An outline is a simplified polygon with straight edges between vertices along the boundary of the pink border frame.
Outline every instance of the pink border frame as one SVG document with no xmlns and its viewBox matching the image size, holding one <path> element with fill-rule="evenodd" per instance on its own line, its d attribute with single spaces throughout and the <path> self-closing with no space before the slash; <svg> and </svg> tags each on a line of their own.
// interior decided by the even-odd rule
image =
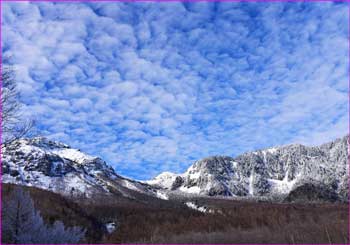
<svg viewBox="0 0 350 245">
<path fill-rule="evenodd" d="M 105 2 L 337 2 L 339 3 L 344 2 L 342 3 L 350 2 L 350 0 L 0 0 L 0 2 L 73 2 Z"/>
<path fill-rule="evenodd" d="M 2 72 L 2 34 L 1 30 L 2 22 L 2 2 L 65 2 L 69 3 L 88 2 L 339 2 L 348 3 L 348 161 L 349 169 L 348 176 L 349 174 L 348 183 L 348 209 L 349 213 L 348 222 L 348 234 L 350 240 L 350 143 L 350 78 L 350 0 L 30 0 L 0 0 L 0 114 L 2 114 Z M 2 211 L 1 213 L 2 207 L 2 149 L 0 146 L 0 212 L 0 245 L 2 240 Z M 2 144 L 2 127 L 0 126 L 0 145 Z M 2 124 L 2 116 L 0 116 L 0 125 Z M 260 244 L 245 244 L 248 245 L 262 245 Z M 299 244 L 302 245 L 316 245 L 314 244 Z M 113 245 L 111 244 L 98 244 L 101 245 Z M 50 245 L 48 244 L 36 244 L 39 245 Z M 287 244 L 275 244 L 278 245 L 289 245 Z M 89 244 L 78 244 L 81 245 L 91 245 Z M 209 244 L 200 244 L 203 245 L 211 245 Z M 137 244 L 140 245 L 146 245 L 144 244 Z M 216 244 L 219 245 L 224 245 L 222 244 Z"/>
</svg>

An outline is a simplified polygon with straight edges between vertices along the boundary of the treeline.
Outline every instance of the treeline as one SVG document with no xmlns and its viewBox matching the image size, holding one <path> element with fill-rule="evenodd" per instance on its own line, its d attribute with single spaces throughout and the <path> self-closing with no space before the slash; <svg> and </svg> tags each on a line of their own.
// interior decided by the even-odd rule
<svg viewBox="0 0 350 245">
<path fill-rule="evenodd" d="M 45 223 L 39 211 L 35 208 L 34 203 L 28 191 L 23 190 L 21 187 L 13 187 L 7 198 L 3 201 L 2 210 L 2 235 L 3 243 L 12 244 L 54 244 L 77 243 L 83 240 L 85 235 L 85 230 L 79 227 L 74 227 L 66 228 L 62 221 L 57 220 L 52 224 Z"/>
</svg>

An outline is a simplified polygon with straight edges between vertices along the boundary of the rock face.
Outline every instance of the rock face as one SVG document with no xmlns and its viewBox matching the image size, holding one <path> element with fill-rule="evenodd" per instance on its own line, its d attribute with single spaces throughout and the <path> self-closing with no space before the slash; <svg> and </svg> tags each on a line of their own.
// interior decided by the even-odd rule
<svg viewBox="0 0 350 245">
<path fill-rule="evenodd" d="M 127 196 L 131 195 L 130 190 L 154 196 L 156 196 L 156 190 L 151 186 L 135 181 L 124 178 L 115 173 L 112 167 L 108 166 L 102 159 L 88 155 L 59 142 L 51 141 L 45 138 L 40 137 L 31 139 L 22 139 L 14 142 L 3 149 L 2 162 L 2 183 L 11 183 L 37 187 L 42 189 L 46 189 L 58 193 L 71 196 L 86 196 L 90 197 L 97 194 L 108 194 L 117 192 L 122 195 Z"/>
<path fill-rule="evenodd" d="M 297 187 L 289 193 L 289 194 L 285 200 L 289 202 L 297 202 L 302 203 L 316 201 L 330 201 L 334 202 L 339 200 L 339 198 L 337 194 L 333 188 L 320 184 L 316 185 L 311 183 L 307 183 Z"/>
<path fill-rule="evenodd" d="M 340 200 L 344 201 L 348 200 L 348 180 L 349 166 L 347 161 L 348 153 L 348 137 L 347 136 L 329 143 L 314 147 L 309 147 L 297 144 L 278 147 L 246 153 L 234 158 L 225 156 L 216 156 L 203 159 L 196 162 L 183 174 L 175 174 L 167 173 L 168 179 L 157 178 L 156 179 L 146 182 L 169 191 L 173 191 L 212 196 L 261 197 L 285 197 L 292 193 L 292 198 L 299 192 L 301 193 L 326 190 L 335 194 L 329 196 L 320 194 L 324 200 L 328 198 L 334 200 L 334 195 Z"/>
</svg>

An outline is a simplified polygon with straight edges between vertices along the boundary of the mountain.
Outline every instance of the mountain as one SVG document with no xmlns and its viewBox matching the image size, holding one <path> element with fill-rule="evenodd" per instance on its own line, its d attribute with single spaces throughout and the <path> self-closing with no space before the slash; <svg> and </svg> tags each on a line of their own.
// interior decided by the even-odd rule
<svg viewBox="0 0 350 245">
<path fill-rule="evenodd" d="M 42 137 L 38 137 L 31 139 L 20 139 L 3 148 L 2 163 L 2 182 L 22 185 L 36 187 L 69 196 L 76 197 L 92 197 L 96 195 L 117 195 L 136 199 L 143 195 L 158 197 L 157 189 L 146 184 L 128 179 L 119 175 L 100 158 L 91 156 L 69 146 L 58 142 L 52 141 Z"/>
<path fill-rule="evenodd" d="M 245 153 L 234 158 L 226 156 L 216 156 L 210 157 L 197 161 L 183 174 L 163 173 L 152 180 L 145 182 L 149 184 L 167 191 L 167 195 L 174 193 L 181 194 L 181 193 L 211 196 L 223 196 L 253 198 L 268 198 L 273 197 L 284 198 L 289 201 L 308 200 L 314 196 L 309 193 L 318 193 L 315 197 L 321 200 L 342 201 L 348 201 L 348 181 L 349 165 L 347 164 L 348 148 L 348 136 L 344 137 L 320 146 L 310 147 L 298 144 L 277 147 Z"/>
<path fill-rule="evenodd" d="M 197 161 L 183 174 L 177 174 L 166 172 L 149 181 L 141 182 L 128 179 L 119 175 L 105 162 L 100 158 L 91 156 L 67 145 L 40 137 L 29 139 L 20 139 L 3 148 L 2 165 L 2 182 L 35 187 L 73 197 L 93 197 L 97 195 L 121 196 L 137 200 L 156 199 L 168 199 L 174 197 L 199 196 L 228 197 L 256 199 L 273 198 L 284 199 L 288 201 L 306 201 L 319 200 L 344 201 L 348 200 L 348 175 L 349 167 L 347 163 L 348 137 L 346 136 L 329 143 L 314 147 L 309 147 L 297 144 L 271 148 L 252 152 L 248 152 L 236 157 L 222 156 L 213 156 Z"/>
</svg>

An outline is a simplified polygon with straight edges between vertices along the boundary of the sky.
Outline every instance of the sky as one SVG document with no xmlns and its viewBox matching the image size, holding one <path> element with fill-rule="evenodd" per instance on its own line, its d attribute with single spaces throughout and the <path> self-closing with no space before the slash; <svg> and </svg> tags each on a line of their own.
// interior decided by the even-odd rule
<svg viewBox="0 0 350 245">
<path fill-rule="evenodd" d="M 164 3 L 52 3 L 4 2 L 2 12 L 2 54 L 11 57 L 10 63 L 14 67 L 21 96 L 23 118 L 36 119 L 35 131 L 40 135 L 63 142 L 90 154 L 101 157 L 121 175 L 141 180 L 149 179 L 164 171 L 183 172 L 195 161 L 207 156 L 218 155 L 236 156 L 247 151 L 294 143 L 317 145 L 345 135 L 348 131 L 348 8 L 346 3 L 212 3 L 205 2 L 193 3 L 172 2 Z"/>
</svg>

